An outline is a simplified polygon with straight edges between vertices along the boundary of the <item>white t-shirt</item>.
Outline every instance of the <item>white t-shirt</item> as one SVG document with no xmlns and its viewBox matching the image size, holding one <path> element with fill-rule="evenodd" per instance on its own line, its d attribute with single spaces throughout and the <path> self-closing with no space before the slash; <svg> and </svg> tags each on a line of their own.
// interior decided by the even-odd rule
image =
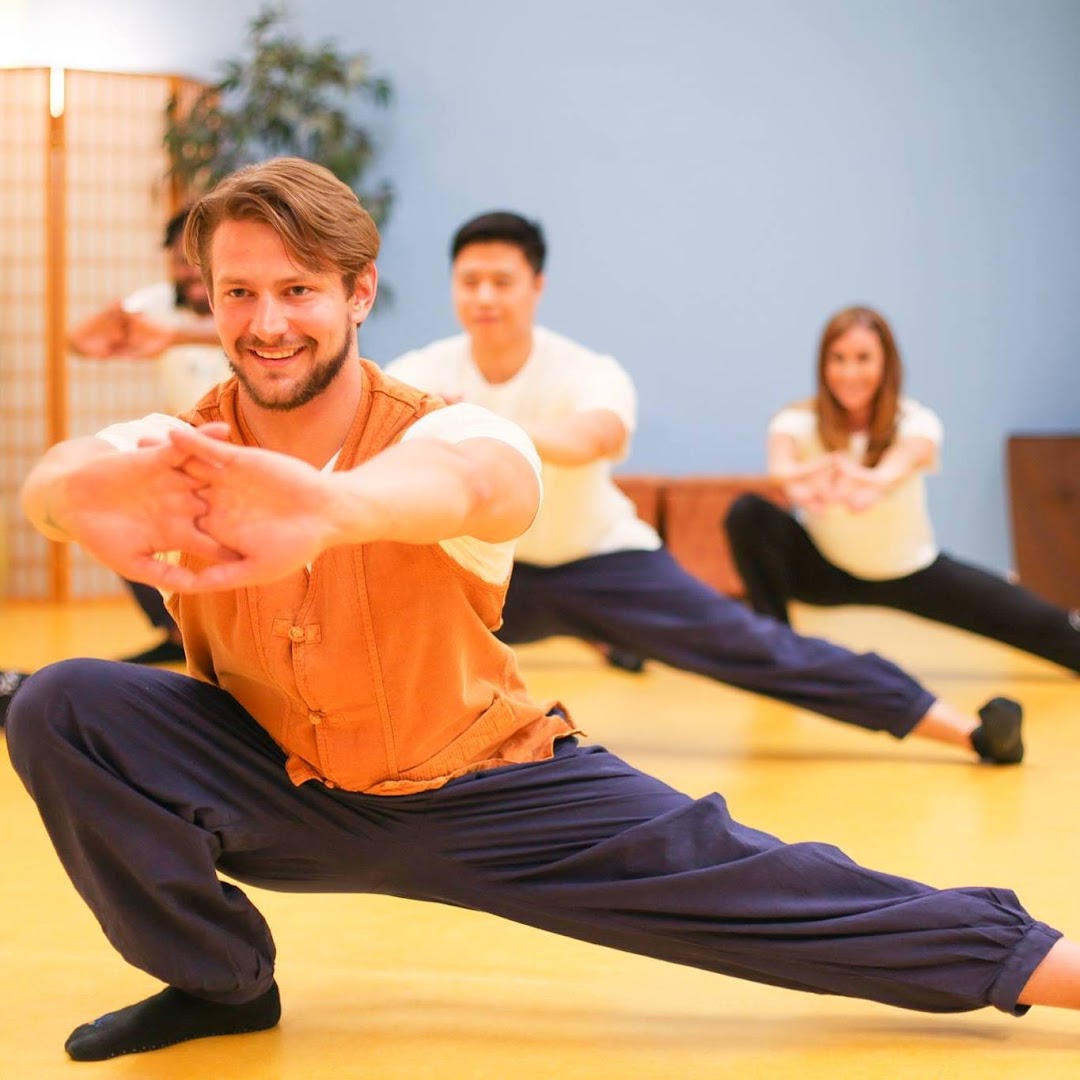
<svg viewBox="0 0 1080 1080">
<path fill-rule="evenodd" d="M 799 518 L 822 555 L 836 566 L 857 577 L 872 580 L 886 580 L 905 576 L 928 566 L 938 555 L 927 507 L 923 473 L 916 470 L 866 510 L 856 512 L 843 505 L 833 504 L 818 514 L 800 510 Z M 781 434 L 793 437 L 798 461 L 807 463 L 827 454 L 818 436 L 816 412 L 810 404 L 787 407 L 774 416 L 768 427 L 768 435 Z M 943 427 L 935 413 L 911 399 L 903 398 L 899 405 L 898 438 L 924 437 L 940 449 L 943 437 Z M 869 440 L 864 432 L 852 435 L 846 452 L 855 460 L 862 461 Z"/>
<path fill-rule="evenodd" d="M 231 373 L 221 345 L 192 343 L 172 346 L 162 352 L 158 359 L 165 395 L 165 408 L 178 414 L 191 408 L 214 386 L 228 378 Z M 127 313 L 143 315 L 149 320 L 171 328 L 202 325 L 207 320 L 190 309 L 176 304 L 175 286 L 169 282 L 161 282 L 145 287 L 128 296 L 121 305 Z"/>
<path fill-rule="evenodd" d="M 529 462 L 539 479 L 541 472 L 540 460 L 529 438 L 519 427 L 477 406 L 462 403 L 434 411 L 421 418 L 407 429 L 402 439 L 432 438 L 455 444 L 473 438 L 491 438 L 504 442 L 518 450 Z M 512 568 L 516 540 L 490 542 L 467 536 L 442 540 L 439 545 L 459 564 L 484 580 L 496 584 L 504 583 Z M 135 451 L 141 438 L 163 438 L 170 428 L 188 426 L 178 418 L 161 414 L 152 414 L 139 420 L 115 424 L 98 432 L 96 436 L 123 451 Z M 322 472 L 332 472 L 337 458 L 337 453 L 324 466 Z"/>
<path fill-rule="evenodd" d="M 615 413 L 631 434 L 636 426 L 636 392 L 628 375 L 614 358 L 596 353 L 543 327 L 533 327 L 533 349 L 522 368 L 510 379 L 497 385 L 486 381 L 473 361 L 468 337 L 462 334 L 407 353 L 385 366 L 387 374 L 425 391 L 476 403 L 521 425 L 556 423 L 582 411 L 607 410 Z M 544 504 L 533 526 L 519 539 L 515 557 L 520 561 L 547 566 L 559 565 L 589 556 L 624 550 L 655 550 L 662 544 L 655 530 L 638 517 L 633 502 L 622 493 L 612 479 L 612 460 L 602 460 L 579 466 L 543 465 Z"/>
</svg>

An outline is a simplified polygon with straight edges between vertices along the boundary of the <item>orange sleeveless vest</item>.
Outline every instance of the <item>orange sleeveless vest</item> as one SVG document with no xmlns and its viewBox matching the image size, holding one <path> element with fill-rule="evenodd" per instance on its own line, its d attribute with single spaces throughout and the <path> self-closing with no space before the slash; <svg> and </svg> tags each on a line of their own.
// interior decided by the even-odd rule
<svg viewBox="0 0 1080 1080">
<path fill-rule="evenodd" d="M 551 757 L 554 740 L 576 730 L 569 721 L 529 699 L 513 652 L 492 635 L 500 624 L 507 583 L 492 585 L 457 564 L 440 546 L 377 542 L 327 550 L 311 565 L 273 584 L 220 593 L 173 595 L 167 603 L 182 632 L 190 674 L 230 692 L 288 754 L 287 772 L 295 784 L 316 778 L 331 786 L 378 795 L 406 794 L 437 787 L 466 772 Z M 370 361 L 362 361 L 365 392 L 334 469 L 351 469 L 398 440 L 412 423 L 442 403 L 386 376 Z M 230 425 L 234 443 L 245 443 L 237 411 L 237 383 L 234 378 L 211 391 L 184 419 L 196 425 L 222 419 Z"/>
</svg>

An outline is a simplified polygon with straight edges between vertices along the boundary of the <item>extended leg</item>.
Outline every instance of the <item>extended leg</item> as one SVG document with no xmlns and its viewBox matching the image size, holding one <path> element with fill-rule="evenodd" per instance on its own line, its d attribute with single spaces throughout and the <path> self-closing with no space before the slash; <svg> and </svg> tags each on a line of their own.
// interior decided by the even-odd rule
<svg viewBox="0 0 1080 1080">
<path fill-rule="evenodd" d="M 725 523 L 735 563 L 748 589 L 748 597 L 755 610 L 787 620 L 788 602 L 793 599 L 817 605 L 844 604 L 878 605 L 901 610 L 997 640 L 1080 672 L 1080 615 L 1046 601 L 1026 588 L 942 554 L 929 567 L 900 578 L 873 581 L 857 578 L 836 567 L 823 558 L 801 525 L 789 514 L 759 496 L 747 495 L 734 502 Z"/>
<path fill-rule="evenodd" d="M 981 569 L 942 555 L 931 566 L 908 577 L 877 584 L 879 597 L 871 602 L 880 603 L 991 638 L 1080 672 L 1080 621 L 1069 612 L 1041 598 L 1029 590 Z"/>
<path fill-rule="evenodd" d="M 694 801 L 597 747 L 583 748 L 566 739 L 553 761 L 477 774 L 424 796 L 417 806 L 417 869 L 415 881 L 398 883 L 405 894 L 463 904 L 586 941 L 792 989 L 866 998 L 906 1008 L 948 1013 L 991 1005 L 1016 1015 L 1026 1010 L 1019 995 L 1061 934 L 1027 915 L 1011 891 L 988 888 L 940 889 L 859 866 L 834 847 L 815 843 L 790 844 L 734 822 L 719 794 Z"/>
<path fill-rule="evenodd" d="M 650 658 L 872 730 L 884 730 L 900 738 L 912 733 L 957 745 L 988 760 L 1012 764 L 1022 759 L 1021 712 L 1015 702 L 998 698 L 984 706 L 978 719 L 941 702 L 894 664 L 873 653 L 857 654 L 821 639 L 798 635 L 786 624 L 751 611 L 687 574 L 665 550 L 620 552 L 533 571 L 517 587 L 518 606 L 559 616 L 560 633 L 609 642 Z"/>
<path fill-rule="evenodd" d="M 930 711 L 935 697 L 891 663 L 874 654 L 856 654 L 823 640 L 800 636 L 784 623 L 755 613 L 687 574 L 665 550 L 622 552 L 585 559 L 532 574 L 518 585 L 517 602 L 521 607 L 557 613 L 561 632 L 590 640 L 607 641 L 653 659 L 863 727 L 903 737 Z"/>
</svg>

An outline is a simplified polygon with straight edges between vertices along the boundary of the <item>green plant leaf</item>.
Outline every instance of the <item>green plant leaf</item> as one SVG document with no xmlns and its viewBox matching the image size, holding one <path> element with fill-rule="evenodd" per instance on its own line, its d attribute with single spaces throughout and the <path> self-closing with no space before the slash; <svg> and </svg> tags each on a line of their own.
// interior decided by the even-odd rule
<svg viewBox="0 0 1080 1080">
<path fill-rule="evenodd" d="M 187 198 L 195 197 L 243 165 L 275 156 L 296 155 L 326 166 L 355 191 L 379 225 L 387 218 L 394 189 L 385 178 L 373 184 L 369 177 L 376 158 L 375 140 L 359 118 L 363 101 L 384 108 L 392 101 L 392 85 L 386 77 L 373 75 L 368 58 L 362 54 L 342 55 L 331 41 L 308 47 L 290 28 L 287 6 L 269 2 L 251 19 L 244 54 L 223 60 L 218 80 L 197 93 L 185 108 L 175 95 L 166 104 L 163 143 L 169 163 L 167 175 Z"/>
</svg>

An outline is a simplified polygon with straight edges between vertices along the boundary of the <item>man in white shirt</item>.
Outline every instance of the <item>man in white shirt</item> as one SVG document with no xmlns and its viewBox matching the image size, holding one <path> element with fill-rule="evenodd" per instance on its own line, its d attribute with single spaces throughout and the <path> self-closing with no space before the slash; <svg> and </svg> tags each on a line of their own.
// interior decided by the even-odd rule
<svg viewBox="0 0 1080 1080">
<path fill-rule="evenodd" d="M 69 333 L 69 344 L 76 353 L 90 359 L 109 360 L 120 359 L 157 361 L 163 385 L 165 410 L 174 415 L 189 409 L 205 392 L 228 377 L 229 370 L 211 315 L 208 294 L 197 268 L 191 266 L 183 252 L 182 239 L 189 208 L 184 208 L 171 218 L 165 228 L 163 247 L 169 252 L 170 280 L 153 283 L 91 315 Z M 156 589 L 130 580 L 127 584 L 152 626 L 163 632 L 163 640 L 149 649 L 126 658 L 129 662 L 144 663 L 184 662 L 184 653 L 178 630 Z"/>
<path fill-rule="evenodd" d="M 534 523 L 518 544 L 500 637 L 511 645 L 561 634 L 605 643 L 618 650 L 650 658 L 901 739 L 912 733 L 957 745 L 984 760 L 1012 764 L 1022 760 L 1021 713 L 1018 703 L 996 697 L 972 717 L 937 699 L 896 666 L 873 653 L 858 655 L 819 639 L 803 637 L 776 620 L 752 612 L 684 572 L 612 480 L 612 464 L 626 456 L 637 418 L 634 384 L 618 363 L 534 323 L 544 284 L 545 241 L 539 226 L 514 213 L 496 212 L 475 217 L 460 228 L 451 243 L 453 301 L 465 333 L 405 354 L 386 367 L 390 375 L 448 399 L 474 402 L 514 420 L 530 434 L 543 461 L 544 503 Z"/>
</svg>

